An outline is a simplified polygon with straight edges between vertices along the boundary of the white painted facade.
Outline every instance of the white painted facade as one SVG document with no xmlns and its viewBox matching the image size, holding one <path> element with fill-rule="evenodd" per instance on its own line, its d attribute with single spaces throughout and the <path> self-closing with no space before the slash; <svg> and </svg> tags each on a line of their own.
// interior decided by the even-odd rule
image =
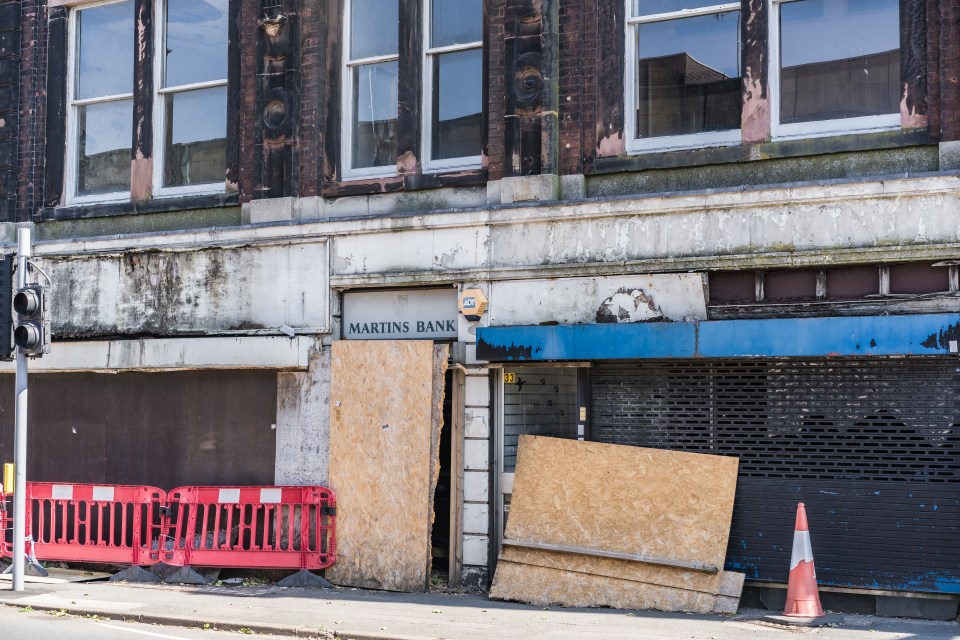
<svg viewBox="0 0 960 640">
<path fill-rule="evenodd" d="M 277 370 L 276 479 L 278 483 L 323 483 L 327 481 L 329 427 L 330 341 L 341 338 L 340 297 L 344 291 L 365 288 L 396 289 L 443 285 L 483 288 L 491 306 L 480 325 L 592 323 L 604 304 L 625 310 L 624 322 L 648 319 L 653 312 L 673 321 L 706 319 L 705 270 L 844 264 L 955 258 L 960 247 L 960 176 L 934 176 L 658 196 L 504 205 L 383 217 L 340 217 L 311 222 L 273 221 L 245 227 L 198 232 L 136 235 L 36 243 L 35 254 L 55 283 L 52 355 L 31 364 L 35 371 L 144 371 L 259 368 Z M 463 456 L 460 543 L 465 574 L 485 575 L 490 546 L 492 418 L 490 370 L 473 358 L 476 324 L 458 318 L 458 341 L 464 344 Z M 355 199 L 356 213 L 367 215 L 375 195 Z M 289 201 L 287 211 L 317 207 L 320 200 Z M 343 198 L 334 205 L 347 216 L 352 198 Z M 267 218 L 260 205 L 251 217 Z"/>
</svg>

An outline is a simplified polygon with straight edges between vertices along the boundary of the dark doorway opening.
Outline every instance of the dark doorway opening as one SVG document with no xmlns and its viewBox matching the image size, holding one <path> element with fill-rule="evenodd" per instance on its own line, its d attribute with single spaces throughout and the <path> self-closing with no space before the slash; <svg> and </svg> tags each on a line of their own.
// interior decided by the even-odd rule
<svg viewBox="0 0 960 640">
<path fill-rule="evenodd" d="M 448 369 L 444 376 L 443 419 L 439 447 L 439 473 L 434 495 L 434 519 L 431 537 L 432 562 L 431 579 L 432 584 L 445 584 L 449 582 L 449 568 L 451 523 L 452 477 L 452 395 L 453 372 Z"/>
</svg>

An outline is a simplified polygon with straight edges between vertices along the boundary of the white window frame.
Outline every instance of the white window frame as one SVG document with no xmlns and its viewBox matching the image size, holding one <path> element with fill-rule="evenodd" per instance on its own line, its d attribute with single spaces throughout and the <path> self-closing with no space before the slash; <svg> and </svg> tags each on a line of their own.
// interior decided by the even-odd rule
<svg viewBox="0 0 960 640">
<path fill-rule="evenodd" d="M 780 5 L 800 0 L 767 0 L 770 18 L 768 32 L 769 54 L 769 67 L 768 71 L 771 114 L 771 135 L 773 139 L 791 139 L 897 130 L 901 128 L 901 116 L 899 112 L 873 116 L 783 124 L 780 123 Z"/>
<path fill-rule="evenodd" d="M 483 40 L 466 43 L 437 47 L 431 47 L 432 24 L 431 24 L 433 0 L 422 0 L 424 17 L 423 36 L 423 55 L 421 60 L 422 70 L 423 102 L 421 110 L 422 118 L 422 130 L 421 153 L 423 160 L 422 164 L 424 171 L 437 172 L 452 170 L 479 168 L 482 161 L 479 146 L 476 155 L 438 160 L 432 159 L 433 115 L 433 56 L 454 52 L 478 49 L 482 53 Z M 481 115 L 485 106 L 481 103 Z"/>
<path fill-rule="evenodd" d="M 636 111 L 638 103 L 637 70 L 637 37 L 638 25 L 723 13 L 733 11 L 741 12 L 741 2 L 726 2 L 698 8 L 641 16 L 632 16 L 632 0 L 625 0 L 626 19 L 625 40 L 625 71 L 624 84 L 625 88 L 624 119 L 627 153 L 637 153 L 709 147 L 740 145 L 742 136 L 740 127 L 729 130 L 647 138 L 637 138 Z M 742 44 L 738 35 L 738 56 L 742 50 Z"/>
<path fill-rule="evenodd" d="M 352 0 L 344 0 L 343 11 L 343 37 L 341 81 L 342 90 L 341 133 L 341 165 L 342 179 L 347 180 L 353 179 L 393 177 L 397 175 L 396 163 L 390 166 L 352 168 L 354 154 L 353 143 L 353 73 L 355 68 L 371 64 L 395 61 L 399 64 L 399 53 L 355 59 L 350 58 L 352 42 Z"/>
<path fill-rule="evenodd" d="M 163 88 L 166 65 L 166 0 L 156 0 L 154 9 L 153 114 L 153 197 L 158 198 L 178 196 L 222 193 L 226 191 L 226 177 L 219 181 L 194 185 L 167 187 L 163 186 L 165 158 L 166 120 L 166 96 L 191 90 L 224 87 L 228 85 L 228 79 L 225 75 L 222 79 Z"/>
<path fill-rule="evenodd" d="M 133 100 L 134 96 L 133 92 L 80 100 L 75 98 L 79 58 L 77 35 L 77 17 L 81 11 L 91 8 L 120 3 L 126 0 L 106 0 L 106 1 L 86 4 L 72 8 L 69 12 L 67 66 L 66 163 L 64 180 L 65 202 L 69 205 L 116 202 L 130 199 L 130 190 L 98 194 L 78 195 L 77 189 L 79 153 L 78 126 L 78 107 L 94 104 L 101 104 L 123 100 Z M 132 137 L 126 150 L 132 153 Z M 132 58 L 130 62 L 131 67 L 136 63 Z M 130 33 L 131 40 L 134 34 Z"/>
</svg>

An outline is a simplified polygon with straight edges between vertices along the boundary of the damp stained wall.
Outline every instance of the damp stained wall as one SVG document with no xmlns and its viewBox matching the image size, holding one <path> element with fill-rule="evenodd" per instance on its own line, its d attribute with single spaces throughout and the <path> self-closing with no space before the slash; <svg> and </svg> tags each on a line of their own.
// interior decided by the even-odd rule
<svg viewBox="0 0 960 640">
<path fill-rule="evenodd" d="M 327 327 L 326 244 L 319 238 L 315 242 L 224 247 L 199 246 L 134 249 L 112 252 L 41 256 L 41 263 L 55 284 L 52 291 L 53 333 L 56 338 L 85 338 L 103 336 L 154 336 L 205 335 L 263 330 L 275 334 L 280 325 L 316 331 Z"/>
</svg>

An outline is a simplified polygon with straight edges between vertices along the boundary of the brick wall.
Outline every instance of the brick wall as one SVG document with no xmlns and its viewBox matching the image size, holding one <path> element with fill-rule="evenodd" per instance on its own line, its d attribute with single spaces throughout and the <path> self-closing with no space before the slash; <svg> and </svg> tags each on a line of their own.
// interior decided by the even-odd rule
<svg viewBox="0 0 960 640">
<path fill-rule="evenodd" d="M 938 52 L 939 74 L 938 83 L 939 89 L 935 105 L 939 103 L 939 110 L 935 107 L 930 111 L 939 111 L 939 130 L 942 141 L 960 140 L 960 8 L 956 0 L 943 0 L 939 3 L 930 0 L 931 6 L 939 5 L 939 24 L 936 29 L 928 29 L 929 34 L 937 37 L 937 44 L 930 49 Z M 937 129 L 931 128 L 936 134 Z"/>
<path fill-rule="evenodd" d="M 19 113 L 20 107 L 19 93 L 21 46 L 21 9 L 19 0 L 0 0 L 0 221 L 11 221 L 15 218 L 18 198 L 18 174 L 19 166 L 18 157 L 20 125 Z"/>
<path fill-rule="evenodd" d="M 583 170 L 583 128 L 581 124 L 584 112 L 583 100 L 586 41 L 584 37 L 584 30 L 586 22 L 584 14 L 585 0 L 560 0 L 560 18 L 559 109 L 560 175 L 581 174 Z"/>
<path fill-rule="evenodd" d="M 940 111 L 937 107 L 940 103 L 939 41 L 940 37 L 939 25 L 940 21 L 938 4 L 935 0 L 927 1 L 927 38 L 926 42 L 927 52 L 928 117 L 929 130 L 935 134 L 940 131 Z"/>
<path fill-rule="evenodd" d="M 318 194 L 320 179 L 319 174 L 320 152 L 323 142 L 320 125 L 322 112 L 325 111 L 323 102 L 324 60 L 323 49 L 326 39 L 327 13 L 320 2 L 302 2 L 298 9 L 300 17 L 300 85 L 299 89 L 300 103 L 298 128 L 299 132 L 298 148 L 299 176 L 298 195 L 303 196 L 314 196 Z"/>
<path fill-rule="evenodd" d="M 594 124 L 597 118 L 597 63 L 599 52 L 598 43 L 599 39 L 596 0 L 582 0 L 582 9 L 583 31 L 582 37 L 583 47 L 581 59 L 583 84 L 581 89 L 582 93 L 582 112 L 581 158 L 591 157 L 595 156 L 596 141 Z"/>
<path fill-rule="evenodd" d="M 0 43 L 17 42 L 17 52 L 0 50 L 0 84 L 4 96 L 16 106 L 0 116 L 6 121 L 0 131 L 0 173 L 16 173 L 12 187 L 0 177 L 0 220 L 31 220 L 42 202 L 44 188 L 57 191 L 57 183 L 44 175 L 45 164 L 48 52 L 48 12 L 45 0 L 0 0 L 0 11 L 19 17 L 11 23 L 7 17 L 0 21 Z M 296 1 L 299 77 L 296 93 L 294 158 L 288 195 L 316 196 L 324 179 L 321 171 L 331 122 L 338 119 L 339 96 L 331 94 L 340 78 L 327 76 L 339 72 L 336 2 Z M 555 0 L 559 7 L 559 153 L 561 174 L 582 174 L 585 160 L 596 156 L 599 84 L 611 82 L 610 73 L 598 59 L 601 54 L 599 17 L 604 7 L 619 7 L 623 0 Z M 926 26 L 928 113 L 931 134 L 944 140 L 960 140 L 960 8 L 955 1 L 926 0 Z M 254 159 L 263 151 L 257 140 L 258 44 L 263 32 L 257 25 L 263 6 L 283 0 L 240 1 L 239 6 L 240 75 L 237 118 L 240 194 L 242 202 L 253 198 L 260 183 Z M 485 0 L 487 87 L 487 139 L 484 151 L 490 180 L 497 180 L 504 176 L 504 143 L 507 78 L 505 42 L 506 0 Z M 50 169 L 62 174 L 62 168 L 51 165 Z M 53 159 L 63 152 L 53 149 Z"/>
<path fill-rule="evenodd" d="M 253 191 L 256 185 L 255 168 L 252 159 L 258 151 L 256 143 L 257 99 L 257 79 L 256 74 L 258 66 L 257 51 L 257 40 L 259 28 L 257 22 L 259 17 L 258 2 L 245 0 L 241 3 L 240 16 L 240 96 L 239 131 L 240 165 L 239 170 L 240 184 L 239 195 L 241 203 L 249 201 L 254 197 Z"/>
<path fill-rule="evenodd" d="M 487 160 L 488 175 L 490 180 L 500 180 L 504 174 L 504 123 L 506 103 L 505 50 L 505 30 L 506 4 L 505 0 L 487 0 L 485 4 L 487 11 L 487 21 L 488 39 L 486 43 L 489 75 L 488 82 L 488 115 Z"/>
</svg>

